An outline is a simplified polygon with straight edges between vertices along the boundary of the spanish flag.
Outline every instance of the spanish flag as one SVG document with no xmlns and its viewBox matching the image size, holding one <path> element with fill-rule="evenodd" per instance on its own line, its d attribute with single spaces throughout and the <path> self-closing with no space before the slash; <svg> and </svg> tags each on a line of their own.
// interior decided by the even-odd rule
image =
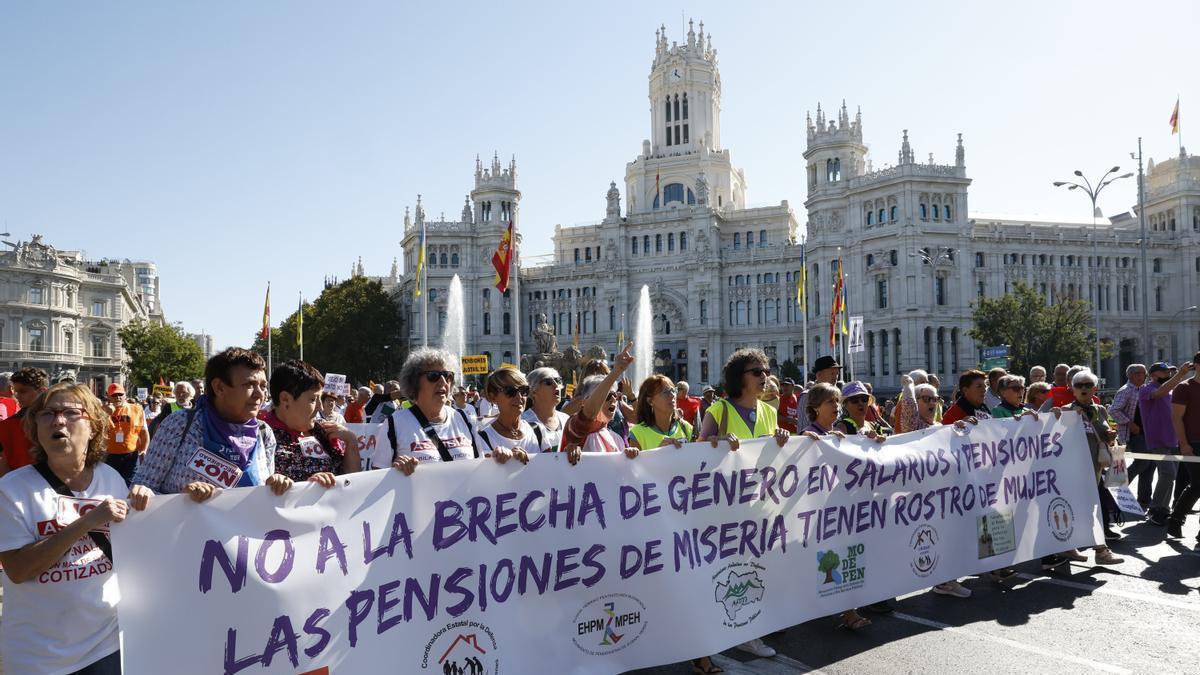
<svg viewBox="0 0 1200 675">
<path fill-rule="evenodd" d="M 799 276 L 797 282 L 797 296 L 796 301 L 800 308 L 802 315 L 806 313 L 806 301 L 805 297 L 806 289 L 806 272 L 805 249 L 805 245 L 802 245 Z"/>
<path fill-rule="evenodd" d="M 835 282 L 832 312 L 830 317 L 829 332 L 829 343 L 831 349 L 835 346 L 835 340 L 838 324 L 839 315 L 843 315 L 843 279 L 841 260 L 839 258 L 837 262 L 837 277 Z M 844 315 L 842 321 L 842 333 L 846 332 L 844 320 Z"/>
<path fill-rule="evenodd" d="M 415 270 L 415 276 L 414 299 L 419 298 L 422 292 L 422 275 L 425 266 L 426 252 L 426 226 L 422 220 L 422 229 L 419 244 L 419 248 Z"/>
<path fill-rule="evenodd" d="M 270 283 L 268 283 L 265 300 L 262 323 L 262 328 L 260 332 L 260 338 L 264 340 L 268 339 L 270 328 Z"/>
<path fill-rule="evenodd" d="M 1169 121 L 1172 131 L 1172 135 L 1179 133 L 1179 100 L 1177 96 L 1177 101 L 1172 113 Z"/>
<path fill-rule="evenodd" d="M 502 236 L 496 251 L 493 256 L 492 263 L 496 271 L 495 282 L 496 288 L 502 293 L 506 292 L 508 288 L 513 252 L 513 241 L 514 231 L 512 219 L 510 220 L 507 227 Z"/>
</svg>

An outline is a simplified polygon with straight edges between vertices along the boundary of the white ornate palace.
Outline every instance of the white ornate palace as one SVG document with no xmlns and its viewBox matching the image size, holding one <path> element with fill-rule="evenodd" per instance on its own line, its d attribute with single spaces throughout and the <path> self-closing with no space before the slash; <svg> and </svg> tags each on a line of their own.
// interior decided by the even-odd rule
<svg viewBox="0 0 1200 675">
<path fill-rule="evenodd" d="M 533 328 L 544 313 L 565 347 L 578 324 L 582 350 L 598 344 L 611 351 L 622 327 L 630 327 L 639 288 L 648 284 L 654 309 L 658 370 L 695 384 L 717 381 L 723 360 L 737 347 L 759 345 L 778 361 L 802 356 L 804 336 L 796 299 L 803 236 L 788 200 L 766 208 L 746 208 L 745 178 L 720 140 L 721 82 L 717 54 L 701 23 L 699 33 L 690 28 L 683 44 L 668 43 L 664 28 L 657 33 L 649 82 L 650 136 L 626 168 L 623 191 L 614 183 L 607 189 L 605 218 L 596 224 L 554 229 L 551 255 L 523 257 L 520 270 L 520 317 L 515 316 L 511 297 L 497 294 L 490 258 L 510 217 L 521 231 L 516 159 L 503 166 L 496 155 L 488 167 L 476 159 L 474 183 L 458 221 L 428 220 L 420 199 L 404 220 L 403 275 L 395 264 L 384 284 L 394 288 L 405 315 L 410 346 L 422 344 L 421 311 L 412 298 L 414 266 L 422 223 L 428 231 L 430 342 L 437 343 L 446 314 L 446 290 L 454 273 L 464 283 L 467 352 L 489 354 L 492 365 L 513 361 L 513 330 L 522 330 L 522 352 L 534 351 Z M 1112 384 L 1120 381 L 1123 365 L 1141 356 L 1141 291 L 1137 218 L 1128 214 L 1091 223 L 969 213 L 965 149 L 959 134 L 953 164 L 919 161 L 906 132 L 895 165 L 876 170 L 864 144 L 861 112 L 851 117 L 844 104 L 828 117 L 819 105 L 807 131 L 807 232 L 809 359 L 827 353 L 833 262 L 840 257 L 847 272 L 849 313 L 865 315 L 866 352 L 853 355 L 853 372 L 885 389 L 898 386 L 898 373 L 922 366 L 947 378 L 979 361 L 979 347 L 968 335 L 972 299 L 1003 294 L 1016 279 L 1036 285 L 1051 303 L 1066 295 L 1100 299 L 1102 334 L 1120 347 L 1101 373 Z M 1198 349 L 1200 288 L 1200 159 L 1185 155 L 1149 166 L 1146 202 L 1149 228 L 1151 359 L 1175 359 Z M 523 246 L 533 252 L 541 246 L 525 239 Z"/>
</svg>

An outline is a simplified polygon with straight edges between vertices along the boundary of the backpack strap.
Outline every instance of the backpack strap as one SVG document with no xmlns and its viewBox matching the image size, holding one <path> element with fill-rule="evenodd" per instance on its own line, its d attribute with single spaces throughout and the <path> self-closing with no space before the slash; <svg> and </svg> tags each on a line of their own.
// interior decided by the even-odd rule
<svg viewBox="0 0 1200 675">
<path fill-rule="evenodd" d="M 481 457 L 479 450 L 475 445 L 474 441 L 476 434 L 475 430 L 466 412 L 463 409 L 455 408 L 454 409 L 462 418 L 468 430 L 472 445 L 474 457 L 477 458 Z"/>
<path fill-rule="evenodd" d="M 718 440 L 726 438 L 727 434 L 728 421 L 730 412 L 727 399 L 720 399 L 722 415 L 718 429 Z M 736 410 L 733 411 L 736 415 Z"/>
<path fill-rule="evenodd" d="M 187 409 L 186 418 L 186 423 L 177 446 L 176 450 L 180 449 L 185 441 L 194 421 L 198 410 L 197 406 L 193 405 L 192 407 Z"/>
<path fill-rule="evenodd" d="M 55 492 L 63 496 L 74 498 L 74 495 L 61 479 L 52 472 L 44 460 L 33 464 L 36 469 Z M 112 547 L 108 536 L 100 532 L 89 531 L 88 535 L 94 543 L 111 562 L 113 560 Z"/>
<path fill-rule="evenodd" d="M 540 423 L 535 424 L 530 424 L 536 438 L 538 446 L 543 452 L 549 452 L 553 450 L 543 448 L 543 435 Z"/>
<path fill-rule="evenodd" d="M 450 462 L 454 459 L 445 445 L 443 441 L 437 434 L 432 425 L 420 409 L 415 405 L 408 409 L 411 414 L 415 417 L 418 423 L 429 439 L 434 443 L 437 448 L 441 461 L 446 462 Z"/>
</svg>

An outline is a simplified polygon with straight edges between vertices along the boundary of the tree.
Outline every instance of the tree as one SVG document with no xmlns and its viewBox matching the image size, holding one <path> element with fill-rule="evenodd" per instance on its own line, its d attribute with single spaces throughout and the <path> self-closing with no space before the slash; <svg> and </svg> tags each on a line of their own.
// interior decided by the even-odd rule
<svg viewBox="0 0 1200 675">
<path fill-rule="evenodd" d="M 327 287 L 315 301 L 304 305 L 304 359 L 321 371 L 345 374 L 351 382 L 361 383 L 371 379 L 381 381 L 395 376 L 403 359 L 401 339 L 401 318 L 400 309 L 394 298 L 384 291 L 381 283 L 362 277 L 353 277 L 336 285 Z M 271 333 L 272 361 L 276 363 L 299 357 L 297 312 L 293 312 Z M 256 335 L 253 349 L 267 358 L 267 342 Z"/>
<path fill-rule="evenodd" d="M 1044 296 L 1032 287 L 1018 281 L 1011 292 L 997 298 L 981 298 L 973 303 L 973 327 L 967 334 L 983 346 L 1009 345 L 1009 371 L 1023 374 L 1036 364 L 1051 368 L 1057 363 L 1090 364 L 1094 358 L 1095 332 L 1091 322 L 1091 305 L 1083 300 L 1072 298 L 1060 298 L 1055 304 L 1048 304 Z M 1112 344 L 1102 342 L 1101 357 L 1111 356 Z"/>
<path fill-rule="evenodd" d="M 130 378 L 135 385 L 156 384 L 160 378 L 171 381 L 199 378 L 203 376 L 205 361 L 203 352 L 198 344 L 187 336 L 180 325 L 161 325 L 137 319 L 118 330 L 118 334 L 129 358 Z"/>
<path fill-rule="evenodd" d="M 800 360 L 787 359 L 780 366 L 780 371 L 781 379 L 791 378 L 799 385 L 803 386 L 807 379 L 802 369 Z"/>
</svg>

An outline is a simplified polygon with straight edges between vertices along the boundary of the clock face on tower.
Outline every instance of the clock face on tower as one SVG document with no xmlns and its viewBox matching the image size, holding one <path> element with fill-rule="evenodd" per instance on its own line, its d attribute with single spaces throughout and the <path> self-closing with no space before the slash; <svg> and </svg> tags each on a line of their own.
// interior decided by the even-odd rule
<svg viewBox="0 0 1200 675">
<path fill-rule="evenodd" d="M 678 82 L 682 80 L 682 73 L 679 67 L 675 67 L 671 69 L 669 74 L 668 79 L 673 82 Z"/>
</svg>

